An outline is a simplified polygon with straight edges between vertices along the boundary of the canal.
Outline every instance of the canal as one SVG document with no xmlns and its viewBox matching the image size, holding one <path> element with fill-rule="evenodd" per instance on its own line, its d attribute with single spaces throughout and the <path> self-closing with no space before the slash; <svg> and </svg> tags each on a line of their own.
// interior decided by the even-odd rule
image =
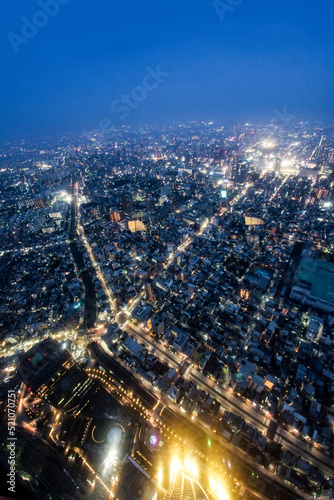
<svg viewBox="0 0 334 500">
<path fill-rule="evenodd" d="M 85 298 L 83 322 L 83 327 L 85 331 L 96 326 L 97 311 L 96 298 L 96 292 L 92 277 L 90 273 L 86 268 L 82 253 L 79 249 L 76 241 L 77 237 L 76 226 L 76 201 L 73 187 L 69 189 L 72 196 L 71 208 L 70 229 L 69 233 L 70 249 L 78 270 L 80 277 L 83 282 L 85 290 Z"/>
</svg>

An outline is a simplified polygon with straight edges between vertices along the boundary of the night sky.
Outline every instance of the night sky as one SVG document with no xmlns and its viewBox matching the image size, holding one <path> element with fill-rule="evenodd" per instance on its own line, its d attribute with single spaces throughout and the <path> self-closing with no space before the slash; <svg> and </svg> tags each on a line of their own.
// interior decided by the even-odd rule
<svg viewBox="0 0 334 500">
<path fill-rule="evenodd" d="M 297 120 L 321 120 L 333 124 L 334 103 L 334 0 L 273 1 L 263 0 L 220 0 L 215 8 L 213 0 L 146 1 L 78 0 L 6 0 L 1 3 L 0 30 L 1 81 L 0 104 L 1 122 L 0 141 L 98 129 L 105 118 L 117 127 L 126 124 L 136 125 L 144 123 L 163 124 L 173 121 L 204 120 L 230 124 L 274 119 L 276 109 L 282 114 L 284 109 Z M 132 94 L 131 105 L 120 103 L 124 96 Z M 41 14 L 43 2 L 46 8 L 51 14 Z M 164 76 L 147 76 L 157 70 Z"/>
</svg>

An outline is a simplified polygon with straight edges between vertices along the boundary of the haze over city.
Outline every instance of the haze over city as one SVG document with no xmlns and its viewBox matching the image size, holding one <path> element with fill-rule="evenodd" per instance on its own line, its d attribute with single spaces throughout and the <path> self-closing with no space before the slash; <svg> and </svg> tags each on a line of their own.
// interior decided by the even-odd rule
<svg viewBox="0 0 334 500">
<path fill-rule="evenodd" d="M 45 11 L 38 2 L 24 0 L 3 3 L 0 25 L 2 35 L 1 54 L 1 84 L 0 109 L 2 122 L 1 141 L 97 129 L 102 118 L 108 117 L 115 127 L 127 124 L 164 124 L 175 121 L 218 121 L 226 125 L 249 122 L 269 121 L 274 117 L 273 110 L 286 111 L 302 120 L 331 122 L 334 110 L 333 83 L 334 64 L 331 55 L 334 51 L 333 30 L 334 7 L 331 0 L 295 2 L 283 1 L 275 4 L 261 0 L 255 3 L 247 0 L 213 1 L 196 0 L 158 4 L 149 0 L 139 6 L 132 1 L 85 3 L 74 0 L 58 2 L 58 8 L 48 7 L 52 15 L 35 15 Z M 158 64 L 169 76 L 123 120 L 111 110 L 112 102 L 142 83 L 148 65 L 155 68 Z"/>
<path fill-rule="evenodd" d="M 270 2 L 243 0 L 201 0 L 166 3 L 100 2 L 96 5 L 70 0 L 11 1 L 2 6 L 0 168 L 0 497 L 21 500 L 221 500 L 334 499 L 334 181 L 333 2 Z"/>
</svg>

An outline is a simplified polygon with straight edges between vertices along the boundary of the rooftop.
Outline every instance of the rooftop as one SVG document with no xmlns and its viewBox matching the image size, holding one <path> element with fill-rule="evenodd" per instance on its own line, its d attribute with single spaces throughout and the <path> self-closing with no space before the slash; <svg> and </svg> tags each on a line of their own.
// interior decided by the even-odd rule
<svg viewBox="0 0 334 500">
<path fill-rule="evenodd" d="M 297 280 L 301 280 L 309 284 L 310 288 L 310 294 L 317 298 L 328 302 L 334 305 L 334 263 L 329 262 L 317 259 L 318 260 L 310 259 L 303 259 L 301 262 L 296 276 Z"/>
</svg>

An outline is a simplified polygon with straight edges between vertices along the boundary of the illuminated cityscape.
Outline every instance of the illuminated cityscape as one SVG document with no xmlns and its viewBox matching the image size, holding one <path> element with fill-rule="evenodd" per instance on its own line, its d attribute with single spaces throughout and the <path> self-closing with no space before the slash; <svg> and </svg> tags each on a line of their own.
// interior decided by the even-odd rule
<svg viewBox="0 0 334 500">
<path fill-rule="evenodd" d="M 53 498 L 63 498 L 63 487 L 70 480 L 74 490 L 92 492 L 94 498 L 130 498 L 133 493 L 144 498 L 170 499 L 185 498 L 227 499 L 242 498 L 320 498 L 332 489 L 333 395 L 332 379 L 334 302 L 333 294 L 334 244 L 333 193 L 334 129 L 314 129 L 305 123 L 282 128 L 275 124 L 245 125 L 237 130 L 197 123 L 171 126 L 162 130 L 133 130 L 130 146 L 126 137 L 131 130 L 74 139 L 69 148 L 54 150 L 26 144 L 18 155 L 24 164 L 24 181 L 20 181 L 21 168 L 16 168 L 17 148 L 2 152 L 2 175 L 10 196 L 2 201 L 2 241 L 1 262 L 4 284 L 2 305 L 1 384 L 2 418 L 6 422 L 8 388 L 17 393 L 16 424 L 20 434 L 19 473 L 30 493 L 39 498 L 48 491 L 44 462 L 52 461 L 61 481 L 52 485 Z M 33 439 L 40 447 L 43 460 L 35 462 Z M 181 140 L 182 148 L 175 152 L 174 145 Z M 148 143 L 143 150 L 143 133 Z"/>
<path fill-rule="evenodd" d="M 334 59 L 334 2 L 309 2 L 226 0 L 167 2 L 36 0 L 25 2 L 3 2 L 1 23 L 0 240 L 0 500 L 334 500 Z"/>
</svg>

